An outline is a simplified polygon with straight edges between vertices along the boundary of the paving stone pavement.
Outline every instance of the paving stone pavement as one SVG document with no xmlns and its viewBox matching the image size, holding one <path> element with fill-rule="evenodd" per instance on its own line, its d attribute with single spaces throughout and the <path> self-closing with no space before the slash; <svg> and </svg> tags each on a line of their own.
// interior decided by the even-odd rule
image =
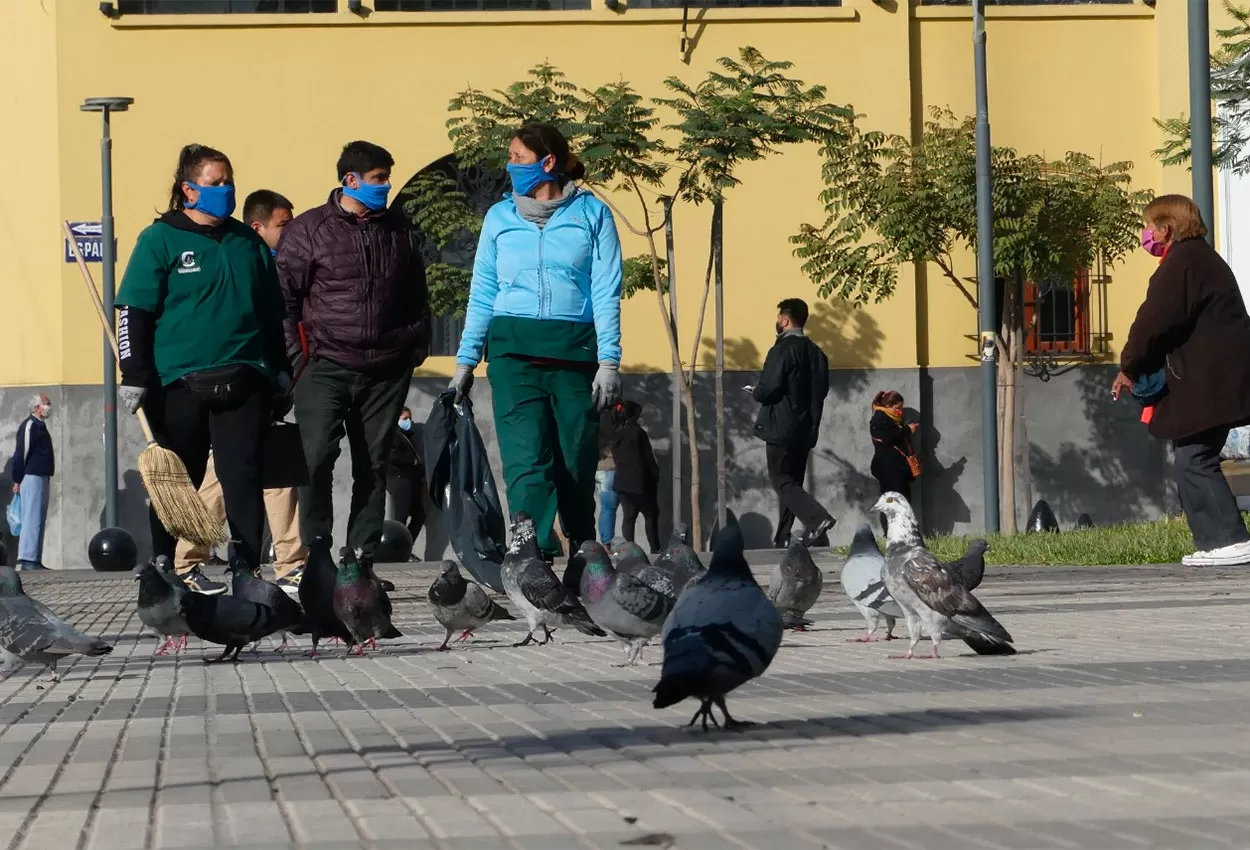
<svg viewBox="0 0 1250 850">
<path fill-rule="evenodd" d="M 1178 567 L 991 569 L 977 595 L 1011 629 L 1021 653 L 1012 658 L 980 658 L 949 642 L 940 661 L 891 661 L 900 644 L 847 644 L 863 624 L 839 591 L 836 562 L 826 559 L 829 579 L 808 633 L 789 634 L 769 672 L 728 699 L 734 715 L 760 723 L 742 734 L 683 729 L 694 705 L 655 712 L 648 702 L 660 651 L 649 647 L 643 667 L 618 668 L 618 646 L 564 630 L 546 647 L 511 648 L 523 634 L 515 623 L 495 624 L 452 652 L 432 652 L 443 636 L 423 601 L 433 568 L 389 568 L 398 625 L 406 635 L 364 658 L 281 656 L 272 642 L 236 666 L 205 666 L 206 647 L 195 640 L 181 657 L 153 657 L 156 639 L 141 634 L 130 579 L 77 571 L 24 578 L 28 592 L 86 631 L 116 642 L 113 655 L 63 665 L 60 684 L 28 665 L 0 684 L 0 845 L 15 850 L 135 848 L 403 848 L 413 850 L 554 850 L 634 847 L 894 850 L 898 848 L 1221 848 L 1250 846 L 1250 647 L 1250 576 L 1235 570 L 1192 571 Z"/>
</svg>

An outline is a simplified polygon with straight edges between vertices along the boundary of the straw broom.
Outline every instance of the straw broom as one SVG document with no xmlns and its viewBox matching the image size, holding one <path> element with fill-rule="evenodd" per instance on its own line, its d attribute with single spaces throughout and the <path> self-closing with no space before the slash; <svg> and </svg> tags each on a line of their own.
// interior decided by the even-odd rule
<svg viewBox="0 0 1250 850">
<path fill-rule="evenodd" d="M 224 541 L 223 525 L 202 501 L 181 459 L 171 450 L 159 446 L 154 437 L 144 411 L 140 409 L 135 413 L 148 446 L 138 457 L 138 468 L 152 504 L 164 527 L 174 537 L 211 547 Z M 95 282 L 79 250 L 68 220 L 62 226 L 96 310 L 104 332 L 116 358 L 120 361 L 118 345 Z"/>
</svg>

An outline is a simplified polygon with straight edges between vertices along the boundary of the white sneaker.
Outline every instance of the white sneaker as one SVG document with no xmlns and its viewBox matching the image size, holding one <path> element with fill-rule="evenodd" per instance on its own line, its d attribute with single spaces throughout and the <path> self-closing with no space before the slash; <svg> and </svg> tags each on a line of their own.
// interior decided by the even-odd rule
<svg viewBox="0 0 1250 850">
<path fill-rule="evenodd" d="M 1182 563 L 1187 566 L 1199 566 L 1203 567 L 1220 566 L 1233 566 L 1250 564 L 1250 540 L 1204 552 L 1196 552 L 1192 555 L 1182 559 Z"/>
</svg>

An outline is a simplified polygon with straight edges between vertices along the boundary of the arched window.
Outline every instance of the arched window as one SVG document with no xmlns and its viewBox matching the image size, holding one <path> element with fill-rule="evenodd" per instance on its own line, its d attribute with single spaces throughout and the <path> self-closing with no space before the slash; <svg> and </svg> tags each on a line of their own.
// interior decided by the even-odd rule
<svg viewBox="0 0 1250 850">
<path fill-rule="evenodd" d="M 418 234 L 425 264 L 434 318 L 430 354 L 436 356 L 455 355 L 463 327 L 464 306 L 467 302 L 473 263 L 481 221 L 489 207 L 501 199 L 509 188 L 509 179 L 504 171 L 476 166 L 463 169 L 453 153 L 438 159 L 420 170 L 405 183 L 395 201 L 412 221 Z"/>
</svg>

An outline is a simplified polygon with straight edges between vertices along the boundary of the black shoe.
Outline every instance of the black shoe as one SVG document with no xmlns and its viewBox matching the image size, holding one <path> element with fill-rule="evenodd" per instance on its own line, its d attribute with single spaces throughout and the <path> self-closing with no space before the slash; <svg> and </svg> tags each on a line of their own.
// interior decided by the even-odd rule
<svg viewBox="0 0 1250 850">
<path fill-rule="evenodd" d="M 207 577 L 198 565 L 179 576 L 186 587 L 194 592 L 206 595 L 216 595 L 224 593 L 228 588 L 224 583 L 215 581 Z"/>
<path fill-rule="evenodd" d="M 383 579 L 378 579 L 379 585 L 382 589 L 388 593 L 395 592 L 395 585 L 391 581 Z"/>
<path fill-rule="evenodd" d="M 791 543 L 792 537 L 790 533 L 778 535 L 774 538 L 774 548 L 783 550 L 788 549 Z"/>
<path fill-rule="evenodd" d="M 804 544 L 809 547 L 821 545 L 828 546 L 827 533 L 835 526 L 836 522 L 832 517 L 826 517 L 809 530 L 805 529 L 804 538 Z"/>
<path fill-rule="evenodd" d="M 304 569 L 302 565 L 295 568 L 276 582 L 277 586 L 283 590 L 288 596 L 297 597 L 299 585 L 303 575 Z"/>
</svg>

